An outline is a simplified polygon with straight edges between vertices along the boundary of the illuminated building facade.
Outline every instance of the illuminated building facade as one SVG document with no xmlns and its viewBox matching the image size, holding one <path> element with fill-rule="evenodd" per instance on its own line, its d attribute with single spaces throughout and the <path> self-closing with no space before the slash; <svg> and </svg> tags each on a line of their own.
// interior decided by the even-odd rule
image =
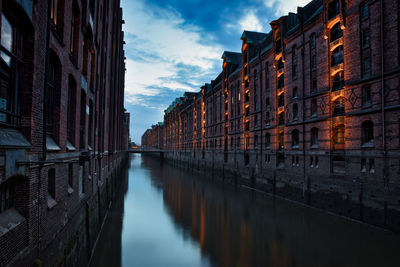
<svg viewBox="0 0 400 267">
<path fill-rule="evenodd" d="M 167 157 L 211 167 L 215 171 L 240 177 L 243 182 L 270 192 L 344 215 L 393 229 L 400 229 L 399 197 L 400 184 L 400 3 L 395 0 L 371 1 L 315 0 L 294 13 L 290 13 L 270 23 L 271 29 L 270 33 L 242 32 L 242 53 L 224 52 L 222 71 L 211 84 L 206 84 L 195 97 L 184 97 L 182 101 L 175 101 L 165 112 Z M 193 126 L 180 128 L 181 116 L 187 117 L 193 110 Z M 183 149 L 179 141 L 184 136 Z"/>
</svg>

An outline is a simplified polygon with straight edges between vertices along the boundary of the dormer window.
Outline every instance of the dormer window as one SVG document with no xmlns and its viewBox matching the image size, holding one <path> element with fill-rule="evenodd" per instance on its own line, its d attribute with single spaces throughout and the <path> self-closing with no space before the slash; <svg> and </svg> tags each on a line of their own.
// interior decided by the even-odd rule
<svg viewBox="0 0 400 267">
<path fill-rule="evenodd" d="M 331 30 L 330 35 L 331 40 L 330 41 L 332 42 L 342 37 L 343 36 L 343 32 L 341 28 L 340 22 L 337 23 L 333 26 Z"/>
<path fill-rule="evenodd" d="M 340 10 L 339 5 L 339 0 L 334 0 L 329 3 L 328 10 L 328 20 L 330 20 L 334 18 L 339 14 Z"/>
</svg>

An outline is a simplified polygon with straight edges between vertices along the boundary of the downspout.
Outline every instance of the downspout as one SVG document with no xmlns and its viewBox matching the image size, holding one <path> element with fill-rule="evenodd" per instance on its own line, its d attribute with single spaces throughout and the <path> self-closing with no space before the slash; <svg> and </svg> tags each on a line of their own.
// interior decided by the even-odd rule
<svg viewBox="0 0 400 267">
<path fill-rule="evenodd" d="M 37 205 L 38 219 L 37 236 L 38 240 L 37 242 L 38 252 L 38 259 L 40 259 L 41 249 L 41 222 L 42 218 L 41 213 L 42 200 L 41 196 L 42 182 L 42 171 L 44 164 L 45 159 L 46 161 L 46 124 L 47 118 L 46 114 L 47 104 L 46 97 L 47 99 L 47 87 L 48 71 L 50 59 L 49 47 L 50 37 L 50 30 L 51 4 L 51 0 L 47 0 L 47 19 L 46 28 L 47 26 L 46 33 L 46 48 L 45 65 L 44 84 L 43 88 L 44 88 L 43 98 L 42 127 L 42 149 L 40 159 L 41 163 L 39 164 L 38 183 L 38 187 L 37 191 L 38 195 L 38 207 Z"/>
<path fill-rule="evenodd" d="M 387 162 L 386 140 L 385 131 L 386 126 L 385 121 L 385 99 L 384 76 L 384 22 L 384 11 L 383 9 L 384 5 L 383 0 L 380 1 L 381 16 L 380 20 L 381 32 L 380 38 L 381 46 L 381 109 L 382 131 L 382 138 L 383 160 L 383 170 L 384 192 L 384 224 L 386 227 L 387 213 L 387 199 L 386 201 L 388 185 L 387 187 L 386 174 L 388 169 Z"/>
<path fill-rule="evenodd" d="M 302 61 L 302 135 L 303 165 L 303 197 L 304 197 L 306 186 L 307 188 L 306 169 L 306 156 L 305 135 L 305 103 L 304 99 L 305 95 L 305 60 L 304 56 L 305 52 L 305 40 L 304 27 L 303 10 L 304 9 L 300 8 L 298 10 L 301 15 L 301 21 L 302 43 L 301 55 Z M 308 202 L 308 198 L 306 201 Z"/>
</svg>

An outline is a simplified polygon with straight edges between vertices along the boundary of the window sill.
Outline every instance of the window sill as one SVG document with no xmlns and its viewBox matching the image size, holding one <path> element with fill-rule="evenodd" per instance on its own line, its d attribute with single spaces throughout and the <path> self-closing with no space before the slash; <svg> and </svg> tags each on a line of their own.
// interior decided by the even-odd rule
<svg viewBox="0 0 400 267">
<path fill-rule="evenodd" d="M 50 196 L 48 196 L 47 201 L 47 205 L 49 210 L 50 210 L 56 206 L 57 204 L 57 202 Z"/>
<path fill-rule="evenodd" d="M 17 227 L 21 224 L 26 220 L 18 211 L 13 208 L 5 210 L 1 213 L 0 214 L 0 237 L 1 237 Z"/>
<path fill-rule="evenodd" d="M 360 146 L 363 148 L 373 148 L 374 146 L 373 142 L 368 142 L 363 144 Z"/>
<path fill-rule="evenodd" d="M 72 195 L 74 193 L 74 189 L 73 188 L 69 186 L 68 189 L 68 195 Z"/>
</svg>

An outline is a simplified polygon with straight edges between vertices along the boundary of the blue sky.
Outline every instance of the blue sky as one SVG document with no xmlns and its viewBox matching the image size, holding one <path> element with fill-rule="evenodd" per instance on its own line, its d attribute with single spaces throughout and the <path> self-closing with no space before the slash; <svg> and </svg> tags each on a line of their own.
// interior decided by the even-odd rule
<svg viewBox="0 0 400 267">
<path fill-rule="evenodd" d="M 151 125 L 163 120 L 164 111 L 175 98 L 183 95 L 184 91 L 199 91 L 201 85 L 208 83 L 218 75 L 222 66 L 221 56 L 224 51 L 240 51 L 241 43 L 240 38 L 243 30 L 266 32 L 270 30 L 269 22 L 289 12 L 295 12 L 298 6 L 304 6 L 310 0 L 250 0 L 244 1 L 228 0 L 121 0 L 124 16 L 126 64 L 125 107 L 131 114 L 130 134 L 133 141 L 140 143 L 141 136 Z"/>
</svg>

